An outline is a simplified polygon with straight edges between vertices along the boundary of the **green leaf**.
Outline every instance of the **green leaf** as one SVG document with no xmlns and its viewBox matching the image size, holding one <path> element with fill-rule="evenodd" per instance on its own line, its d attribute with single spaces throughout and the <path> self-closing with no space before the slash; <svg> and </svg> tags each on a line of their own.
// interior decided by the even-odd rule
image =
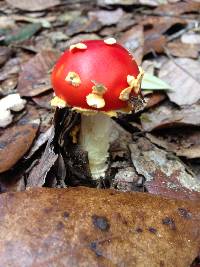
<svg viewBox="0 0 200 267">
<path fill-rule="evenodd" d="M 153 75 L 146 72 L 145 72 L 143 77 L 141 86 L 142 90 L 173 90 L 173 88 L 168 84 L 159 78 Z"/>
<path fill-rule="evenodd" d="M 17 32 L 13 33 L 7 33 L 7 34 L 3 40 L 0 42 L 3 43 L 4 45 L 8 45 L 13 42 L 20 42 L 26 40 L 30 38 L 38 31 L 42 28 L 42 25 L 39 23 L 32 23 L 34 24 L 29 24 L 26 26 L 18 30 Z"/>
</svg>

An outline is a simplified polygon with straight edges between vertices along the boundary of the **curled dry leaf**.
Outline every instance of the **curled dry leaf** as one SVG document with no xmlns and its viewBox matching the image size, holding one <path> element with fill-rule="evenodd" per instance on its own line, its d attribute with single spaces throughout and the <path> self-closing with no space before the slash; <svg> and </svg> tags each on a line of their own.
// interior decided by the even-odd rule
<svg viewBox="0 0 200 267">
<path fill-rule="evenodd" d="M 155 129 L 174 126 L 190 125 L 195 126 L 200 126 L 200 105 L 196 104 L 189 106 L 187 106 L 181 109 L 176 108 L 171 104 L 167 102 L 165 102 L 165 103 L 147 112 L 143 112 L 140 118 L 142 126 L 145 131 L 151 131 Z"/>
<path fill-rule="evenodd" d="M 168 29 L 174 25 L 178 24 L 185 25 L 186 23 L 185 19 L 175 17 L 167 16 L 148 16 L 143 18 L 141 22 L 141 16 L 138 16 L 137 21 L 138 21 L 143 25 L 145 30 L 144 33 L 144 54 L 148 54 L 150 52 L 155 51 L 159 53 L 163 52 L 164 51 L 164 47 L 167 41 L 166 33 Z"/>
<path fill-rule="evenodd" d="M 177 156 L 181 156 L 189 158 L 200 158 L 200 130 L 191 128 L 193 129 L 188 128 L 172 129 L 167 131 L 167 133 L 155 134 L 151 134 L 147 133 L 147 136 L 150 141 L 155 144 L 166 149 L 168 151 L 172 151 L 170 152 L 176 153 Z"/>
<path fill-rule="evenodd" d="M 185 14 L 183 13 L 195 12 L 200 9 L 200 2 L 197 2 L 188 0 L 186 1 L 180 1 L 177 3 L 173 3 L 165 5 L 162 5 L 154 9 L 153 13 L 158 14 L 163 16 L 165 14 L 170 14 L 170 19 L 171 17 L 171 16 Z"/>
<path fill-rule="evenodd" d="M 167 92 L 167 94 L 171 101 L 179 105 L 190 105 L 197 102 L 200 98 L 200 62 L 191 59 L 185 58 L 178 58 L 173 61 L 170 60 L 163 64 L 161 69 L 159 73 L 159 77 L 168 83 L 174 90 Z"/>
<path fill-rule="evenodd" d="M 58 51 L 52 50 L 44 50 L 40 53 L 39 53 L 23 65 L 23 69 L 19 77 L 18 86 L 17 88 L 21 96 L 35 96 L 44 92 L 52 88 L 50 80 L 50 76 L 49 73 L 51 69 L 55 63 L 58 58 L 60 54 Z"/>
<path fill-rule="evenodd" d="M 166 94 L 159 92 L 155 92 L 155 93 L 147 95 L 145 98 L 146 104 L 145 108 L 148 109 L 146 108 L 150 108 L 154 106 L 155 106 L 161 102 L 166 99 Z"/>
<path fill-rule="evenodd" d="M 167 49 L 170 51 L 168 52 L 174 56 L 179 57 L 185 58 L 183 57 L 190 58 L 194 58 L 194 59 L 198 58 L 199 50 L 199 48 L 197 46 L 186 43 L 176 42 L 171 42 L 167 44 Z"/>
<path fill-rule="evenodd" d="M 143 47 L 144 43 L 143 28 L 141 25 L 138 25 L 131 28 L 131 29 L 122 34 L 120 38 L 118 39 L 119 43 L 120 43 L 125 46 L 128 50 L 134 54 L 135 59 L 139 65 L 141 63 L 143 56 Z"/>
<path fill-rule="evenodd" d="M 165 266 L 188 267 L 198 255 L 200 238 L 199 217 L 200 207 L 199 203 L 169 199 L 142 193 L 122 193 L 112 190 L 102 190 L 79 187 L 67 189 L 33 189 L 25 192 L 15 193 L 6 193 L 0 196 L 0 212 L 2 219 L 0 226 L 0 256 L 2 266 L 24 266 L 28 267 L 35 266 L 75 266 L 80 267 L 91 266 L 95 267 L 100 266 L 110 267 L 115 266 Z"/>
<path fill-rule="evenodd" d="M 40 120 L 37 111 L 33 108 L 29 107 L 29 109 L 28 114 L 23 117 L 15 124 L 5 129 L 3 133 L 0 137 L 0 173 L 1 173 L 8 170 L 16 164 L 18 160 L 20 160 L 28 150 L 30 147 L 36 135 L 40 122 Z"/>
<path fill-rule="evenodd" d="M 170 154 L 164 150 L 158 148 L 145 138 L 139 138 L 136 142 L 129 145 L 131 152 L 131 156 L 133 164 L 136 169 L 137 173 L 144 176 L 146 180 L 145 185 L 152 193 L 164 195 L 170 197 L 180 198 L 185 199 L 189 198 L 194 199 L 200 199 L 200 182 L 197 177 L 193 173 L 189 173 L 189 169 L 177 157 L 172 154 Z"/>
<path fill-rule="evenodd" d="M 49 1 L 43 0 L 28 0 L 30 1 L 24 0 L 6 0 L 7 3 L 16 8 L 18 8 L 22 10 L 31 11 L 38 11 L 45 10 L 49 8 L 60 4 L 62 2 L 59 0 L 47 0 Z"/>
</svg>

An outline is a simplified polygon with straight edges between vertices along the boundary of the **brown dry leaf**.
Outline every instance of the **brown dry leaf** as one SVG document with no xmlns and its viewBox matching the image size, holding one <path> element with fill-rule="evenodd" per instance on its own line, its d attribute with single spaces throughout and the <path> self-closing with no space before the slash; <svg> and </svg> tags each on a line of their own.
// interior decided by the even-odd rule
<svg viewBox="0 0 200 267">
<path fill-rule="evenodd" d="M 170 14 L 170 18 L 174 15 L 178 15 L 190 12 L 197 12 L 200 8 L 200 3 L 189 0 L 185 0 L 187 1 L 181 1 L 177 3 L 173 3 L 165 5 L 162 5 L 158 7 L 152 11 L 153 13 L 162 15 L 165 14 Z"/>
<path fill-rule="evenodd" d="M 29 149 L 36 135 L 37 131 L 39 127 L 40 121 L 37 111 L 33 108 L 29 107 L 28 110 L 28 114 L 23 117 L 15 124 L 5 129 L 0 137 L 0 173 L 1 173 L 8 170 L 16 164 L 18 160 L 20 160 Z"/>
<path fill-rule="evenodd" d="M 88 33 L 92 33 L 97 31 L 101 29 L 102 25 L 101 24 L 97 19 L 98 18 L 92 18 L 88 19 L 88 17 L 84 16 L 80 16 L 75 18 L 68 24 L 67 29 L 65 32 L 65 33 L 67 36 L 71 36 L 78 33 L 84 33 L 82 32 Z"/>
<path fill-rule="evenodd" d="M 131 28 L 131 29 L 123 33 L 119 39 L 118 38 L 118 42 L 125 46 L 132 54 L 133 52 L 134 57 L 139 65 L 140 65 L 143 57 L 143 47 L 144 43 L 143 28 L 141 25 L 138 25 Z"/>
<path fill-rule="evenodd" d="M 31 171 L 27 180 L 27 187 L 41 187 L 44 185 L 46 177 L 48 173 L 57 160 L 58 156 L 59 155 L 54 152 L 54 147 L 52 143 L 52 142 L 54 138 L 55 131 L 54 127 L 51 127 L 50 130 L 48 142 L 44 152 L 38 164 L 39 165 L 34 166 L 34 167 Z"/>
<path fill-rule="evenodd" d="M 10 48 L 3 46 L 1 46 L 0 49 L 0 66 L 4 64 L 8 59 L 10 56 L 11 52 Z"/>
<path fill-rule="evenodd" d="M 45 94 L 41 94 L 33 97 L 32 100 L 40 107 L 47 109 L 50 109 L 48 110 L 52 109 L 50 102 L 53 98 L 53 92 L 51 91 L 47 92 Z"/>
<path fill-rule="evenodd" d="M 137 173 L 144 176 L 146 180 L 145 185 L 150 191 L 151 193 L 158 194 L 170 197 L 174 197 L 182 199 L 200 199 L 200 180 L 193 174 L 189 172 L 189 168 L 182 163 L 180 159 L 164 150 L 161 149 L 152 144 L 150 141 L 145 138 L 139 138 L 135 142 L 129 145 L 132 161 L 136 169 Z"/>
<path fill-rule="evenodd" d="M 163 46 L 164 47 L 166 43 L 166 38 L 165 36 L 160 34 L 154 31 L 156 30 L 155 29 L 151 30 L 145 31 L 144 36 L 145 36 L 144 43 L 144 53 L 145 55 L 151 52 L 153 52 L 162 53 L 164 50 Z"/>
<path fill-rule="evenodd" d="M 43 0 L 32 0 L 34 1 L 28 0 L 6 0 L 7 3 L 12 6 L 16 8 L 18 8 L 22 10 L 31 11 L 38 11 L 45 10 L 49 8 L 53 7 L 60 4 L 62 2 L 59 0 L 47 0 L 49 1 Z"/>
<path fill-rule="evenodd" d="M 167 133 L 155 134 L 146 134 L 147 138 L 153 143 L 159 146 L 164 148 L 168 151 L 170 151 L 174 153 L 178 156 L 183 156 L 189 158 L 200 158 L 200 131 L 195 129 L 181 128 L 179 129 L 172 129 L 170 130 L 168 129 Z"/>
<path fill-rule="evenodd" d="M 23 66 L 22 72 L 20 74 L 17 88 L 21 96 L 35 96 L 44 92 L 52 88 L 50 79 L 50 75 L 49 73 L 51 69 L 55 63 L 58 58 L 60 54 L 58 51 L 52 50 L 44 50 L 40 53 L 39 53 L 31 59 L 26 63 Z"/>
<path fill-rule="evenodd" d="M 164 16 L 148 16 L 141 19 L 140 15 L 139 17 L 138 15 L 137 19 L 144 27 L 145 28 L 144 35 L 144 54 L 146 54 L 153 51 L 160 53 L 164 51 L 164 47 L 167 41 L 167 39 L 165 35 L 164 34 L 169 28 L 176 24 L 186 25 L 186 21 L 184 19 L 176 17 Z"/>
<path fill-rule="evenodd" d="M 167 95 L 168 95 L 171 101 L 179 105 L 190 105 L 197 102 L 200 98 L 200 62 L 191 59 L 185 58 L 178 58 L 173 60 L 175 61 L 170 60 L 163 64 L 159 73 L 159 77 L 170 85 L 173 89 L 173 91 L 167 91 Z"/>
<path fill-rule="evenodd" d="M 194 58 L 194 59 L 198 58 L 199 52 L 199 50 L 197 46 L 190 44 L 182 43 L 179 41 L 177 42 L 171 42 L 167 44 L 167 49 L 168 49 L 170 54 L 174 56 L 184 58 L 184 57 L 189 58 Z"/>
<path fill-rule="evenodd" d="M 1 235 L 0 240 L 0 256 L 2 266 L 24 266 L 28 267 L 35 266 L 46 266 L 65 267 L 69 266 L 84 267 L 90 266 L 94 267 L 101 266 L 109 267 L 120 266 L 135 266 L 139 267 L 148 266 L 188 267 L 197 256 L 199 252 L 200 234 L 200 204 L 194 202 L 169 199 L 142 193 L 122 193 L 112 190 L 102 190 L 79 187 L 67 189 L 33 189 L 25 192 L 15 193 L 6 193 L 0 196 L 0 212 L 2 219 L 0 226 Z"/>
<path fill-rule="evenodd" d="M 186 25 L 187 23 L 187 22 L 184 18 L 180 17 L 162 16 L 148 15 L 150 16 L 146 16 L 140 17 L 142 16 L 137 16 L 136 19 L 138 22 L 139 23 L 144 26 L 146 31 L 150 30 L 153 28 L 155 33 L 163 34 L 164 33 L 171 27 L 176 24 Z"/>
<path fill-rule="evenodd" d="M 121 8 L 117 8 L 117 9 L 112 11 L 106 10 L 89 11 L 88 15 L 90 19 L 94 19 L 94 18 L 98 20 L 103 26 L 107 26 L 111 25 L 116 24 L 122 19 L 124 12 Z"/>
<path fill-rule="evenodd" d="M 166 94 L 159 92 L 155 92 L 155 93 L 145 96 L 145 99 L 146 103 L 145 108 L 150 108 L 158 104 L 164 100 L 166 99 Z"/>
<path fill-rule="evenodd" d="M 176 108 L 171 104 L 166 102 L 166 103 L 153 109 L 152 110 L 147 112 L 143 112 L 140 118 L 142 126 L 145 131 L 151 131 L 155 129 L 174 126 L 190 125 L 195 126 L 200 126 L 200 105 L 193 105 L 185 107 L 180 110 L 180 109 Z"/>
<path fill-rule="evenodd" d="M 10 58 L 5 64 L 1 70 L 0 75 L 0 81 L 3 81 L 7 79 L 12 75 L 18 74 L 19 73 L 21 69 L 20 66 L 20 62 L 19 58 Z"/>
</svg>

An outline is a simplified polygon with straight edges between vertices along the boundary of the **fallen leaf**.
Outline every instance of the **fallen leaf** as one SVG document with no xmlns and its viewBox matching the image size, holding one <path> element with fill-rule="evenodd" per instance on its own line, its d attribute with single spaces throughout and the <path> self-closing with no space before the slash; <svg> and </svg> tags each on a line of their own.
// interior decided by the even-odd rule
<svg viewBox="0 0 200 267">
<path fill-rule="evenodd" d="M 13 75 L 12 75 L 5 80 L 1 82 L 0 83 L 0 94 L 2 94 L 4 96 L 11 94 L 13 94 L 15 90 L 16 86 L 17 88 L 18 78 L 16 74 L 15 74 Z"/>
<path fill-rule="evenodd" d="M 153 16 L 149 15 L 151 16 L 146 16 L 142 18 L 139 16 L 137 17 L 137 21 L 144 26 L 144 54 L 147 54 L 154 51 L 158 53 L 162 53 L 164 50 L 164 46 L 166 45 L 167 39 L 166 32 L 173 26 L 177 24 L 180 25 L 186 25 L 186 20 L 183 19 L 183 18 L 167 16 Z"/>
<path fill-rule="evenodd" d="M 8 45 L 14 42 L 21 42 L 25 40 L 29 39 L 37 32 L 42 28 L 42 25 L 40 23 L 36 23 L 34 24 L 30 24 L 12 32 L 8 32 L 8 33 L 0 42 L 1 43 L 5 45 Z"/>
<path fill-rule="evenodd" d="M 123 33 L 119 39 L 118 37 L 118 42 L 125 46 L 132 54 L 133 52 L 134 57 L 136 60 L 136 61 L 140 66 L 143 56 L 143 50 L 144 40 L 143 31 L 143 27 L 139 25 L 132 27 L 131 29 Z"/>
<path fill-rule="evenodd" d="M 197 46 L 189 44 L 183 43 L 182 44 L 179 40 L 178 42 L 171 42 L 167 44 L 167 49 L 168 49 L 170 54 L 177 57 L 186 58 L 194 58 L 194 59 L 198 58 L 199 50 L 199 48 Z"/>
<path fill-rule="evenodd" d="M 149 31 L 145 31 L 144 38 L 144 53 L 145 55 L 151 52 L 163 53 L 163 48 L 166 43 L 166 38 L 165 36 L 158 33 L 155 33 L 155 30 L 147 30 Z"/>
<path fill-rule="evenodd" d="M 31 148 L 28 153 L 29 154 L 24 157 L 27 159 L 31 158 L 41 147 L 43 145 L 51 138 L 53 130 L 53 126 L 52 126 L 47 130 L 45 131 L 47 132 L 41 133 L 40 133 L 36 140 L 34 142 Z"/>
<path fill-rule="evenodd" d="M 31 171 L 27 180 L 27 187 L 40 187 L 44 185 L 46 177 L 48 173 L 52 167 L 55 163 L 58 158 L 58 153 L 57 155 L 54 151 L 54 148 L 52 143 L 54 136 L 55 131 L 54 127 L 51 127 L 51 130 L 50 130 L 48 142 L 44 152 L 39 162 Z"/>
<path fill-rule="evenodd" d="M 32 100 L 40 107 L 50 110 L 52 109 L 52 107 L 50 103 L 50 102 L 53 98 L 53 93 L 54 95 L 53 91 L 49 91 L 48 93 L 38 95 L 33 97 Z"/>
<path fill-rule="evenodd" d="M 19 77 L 17 90 L 18 90 L 21 96 L 35 96 L 44 92 L 52 88 L 50 79 L 50 75 L 49 73 L 51 69 L 55 63 L 58 58 L 60 54 L 58 51 L 52 50 L 44 50 L 40 53 L 39 53 L 22 66 L 22 72 L 21 72 Z"/>
<path fill-rule="evenodd" d="M 94 19 L 94 18 L 98 20 L 103 26 L 107 26 L 111 25 L 116 24 L 120 21 L 121 21 L 122 17 L 124 13 L 122 9 L 121 8 L 117 8 L 117 9 L 112 11 L 106 10 L 90 11 L 88 14 L 89 18 Z"/>
<path fill-rule="evenodd" d="M 5 64 L 1 70 L 0 75 L 0 81 L 3 81 L 9 78 L 11 78 L 9 77 L 15 74 L 18 74 L 19 73 L 21 69 L 20 66 L 20 62 L 19 58 L 10 58 Z"/>
<path fill-rule="evenodd" d="M 15 124 L 5 129 L 1 136 L 0 137 L 0 173 L 4 172 L 8 170 L 16 164 L 18 160 L 20 160 L 29 149 L 35 137 L 40 124 L 40 119 L 39 119 L 37 111 L 33 108 L 29 107 L 28 114 L 23 117 Z"/>
<path fill-rule="evenodd" d="M 7 61 L 11 54 L 11 52 L 10 48 L 9 48 L 5 46 L 1 46 L 0 49 L 0 66 L 2 65 Z"/>
<path fill-rule="evenodd" d="M 153 13 L 158 14 L 163 16 L 165 14 L 170 14 L 170 16 L 179 15 L 186 13 L 193 12 L 195 12 L 200 9 L 200 2 L 196 2 L 189 0 L 185 0 L 187 1 L 182 1 L 175 3 L 168 4 L 166 5 L 162 5 L 153 10 Z"/>
<path fill-rule="evenodd" d="M 138 0 L 98 0 L 98 5 L 106 5 L 104 6 L 109 5 L 127 5 L 138 4 Z"/>
<path fill-rule="evenodd" d="M 90 33 L 98 31 L 102 27 L 100 22 L 96 19 L 94 18 L 88 19 L 88 17 L 84 16 L 80 16 L 75 18 L 73 18 L 75 19 L 68 23 L 67 30 L 65 31 L 66 35 L 71 36 L 75 34 L 84 32 L 86 33 Z"/>
<path fill-rule="evenodd" d="M 185 107 L 181 109 L 179 109 L 175 107 L 171 104 L 167 102 L 166 103 L 151 110 L 147 112 L 143 112 L 140 117 L 142 126 L 145 131 L 151 131 L 155 129 L 170 127 L 187 125 L 190 126 L 200 126 L 200 106 L 198 105 L 193 105 Z"/>
<path fill-rule="evenodd" d="M 145 99 L 146 103 L 145 108 L 149 108 L 154 106 L 158 104 L 164 100 L 166 99 L 166 94 L 159 92 L 155 92 L 152 94 L 150 94 L 146 96 L 145 95 Z"/>
<path fill-rule="evenodd" d="M 135 142 L 129 145 L 132 161 L 135 168 L 138 174 L 145 176 L 145 185 L 149 188 L 153 188 L 156 190 L 149 192 L 171 197 L 175 197 L 183 199 L 188 199 L 186 198 L 195 199 L 200 199 L 200 180 L 193 174 L 191 174 L 185 164 L 182 163 L 179 158 L 172 154 L 170 154 L 166 151 L 159 148 L 154 145 L 148 140 L 145 138 L 139 138 Z"/>
<path fill-rule="evenodd" d="M 159 73 L 159 78 L 167 82 L 174 90 L 166 92 L 171 101 L 179 105 L 190 105 L 197 102 L 200 98 L 200 62 L 191 59 L 185 58 L 179 58 L 171 60 L 163 64 Z"/>
<path fill-rule="evenodd" d="M 38 11 L 45 10 L 49 8 L 53 7 L 60 4 L 61 3 L 60 0 L 47 0 L 49 1 L 43 0 L 38 0 L 30 1 L 22 0 L 6 0 L 7 3 L 12 6 L 16 8 L 18 8 L 22 10 L 31 11 Z"/>
<path fill-rule="evenodd" d="M 8 265 L 13 266 L 75 266 L 79 267 L 84 266 L 135 266 L 139 267 L 146 266 L 165 266 L 188 267 L 199 254 L 200 231 L 199 227 L 200 221 L 199 215 L 200 207 L 198 202 L 194 202 L 169 199 L 142 193 L 122 193 L 111 190 L 102 190 L 79 187 L 67 189 L 34 189 L 18 193 L 6 193 L 0 196 L 0 212 L 2 219 L 0 226 L 1 235 L 0 240 L 0 255 L 2 267 Z"/>
<path fill-rule="evenodd" d="M 128 13 L 124 13 L 122 17 L 118 23 L 117 22 L 117 27 L 114 27 L 116 32 L 117 29 L 117 32 L 123 32 L 131 28 L 132 25 L 133 27 L 136 23 L 136 22 L 132 14 Z"/>
<path fill-rule="evenodd" d="M 187 32 L 189 33 L 184 33 L 181 37 L 181 42 L 185 43 L 186 44 L 195 44 L 199 45 L 200 43 L 200 35 L 196 33 L 192 32 Z"/>
<path fill-rule="evenodd" d="M 200 134 L 199 130 L 187 128 L 174 129 L 172 128 L 172 129 L 167 131 L 167 133 L 155 134 L 151 134 L 147 133 L 146 135 L 149 140 L 153 143 L 159 146 L 164 148 L 168 151 L 170 151 L 174 153 L 178 156 L 186 157 L 191 159 L 192 158 L 200 158 Z"/>
<path fill-rule="evenodd" d="M 147 72 L 145 72 L 143 78 L 142 77 L 141 89 L 146 90 L 165 90 L 169 89 L 172 90 L 172 87 L 165 82 L 165 81 L 160 79 L 154 75 L 151 74 Z"/>
</svg>

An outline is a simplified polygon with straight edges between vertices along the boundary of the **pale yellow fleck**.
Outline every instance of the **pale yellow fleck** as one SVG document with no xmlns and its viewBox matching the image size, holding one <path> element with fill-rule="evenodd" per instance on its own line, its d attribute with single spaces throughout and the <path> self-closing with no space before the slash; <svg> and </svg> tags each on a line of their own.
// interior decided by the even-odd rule
<svg viewBox="0 0 200 267">
<path fill-rule="evenodd" d="M 87 45 L 86 45 L 83 43 L 77 43 L 72 45 L 71 45 L 69 49 L 71 51 L 74 49 L 78 49 L 83 50 L 87 49 Z"/>
<path fill-rule="evenodd" d="M 114 38 L 108 38 L 104 40 L 104 44 L 105 43 L 109 45 L 112 45 L 116 43 L 116 39 Z"/>
<path fill-rule="evenodd" d="M 66 102 L 67 101 L 65 101 L 62 99 L 56 96 L 51 100 L 50 104 L 51 102 L 51 106 L 56 107 L 63 108 L 67 106 L 68 106 Z"/>
<path fill-rule="evenodd" d="M 65 81 L 69 82 L 71 84 L 75 87 L 77 87 L 81 84 L 81 80 L 78 74 L 74 72 L 69 72 L 65 79 Z"/>
<path fill-rule="evenodd" d="M 137 95 L 138 94 L 141 86 L 142 79 L 144 75 L 144 72 L 142 68 L 140 66 L 139 68 L 139 73 L 136 79 L 136 82 L 134 87 L 134 91 Z"/>
<path fill-rule="evenodd" d="M 92 110 L 79 107 L 74 107 L 73 106 L 72 111 L 77 111 L 75 112 L 81 113 L 85 115 L 89 115 L 87 116 L 91 115 L 95 115 L 100 111 L 94 110 Z"/>
<path fill-rule="evenodd" d="M 105 101 L 102 96 L 95 94 L 92 93 L 86 96 L 86 101 L 89 106 L 99 109 L 99 108 L 103 108 L 105 105 Z"/>
<path fill-rule="evenodd" d="M 80 125 L 76 125 L 75 128 L 74 126 L 70 133 L 70 135 L 72 138 L 72 143 L 76 144 L 78 141 L 78 140 L 77 136 L 80 130 Z"/>
<path fill-rule="evenodd" d="M 102 111 L 102 113 L 110 117 L 117 117 L 118 116 L 116 111 L 114 110 L 110 110 L 112 111 Z"/>
<path fill-rule="evenodd" d="M 133 88 L 135 85 L 136 80 L 134 76 L 130 75 L 127 75 L 127 82 L 130 87 Z"/>
<path fill-rule="evenodd" d="M 139 69 L 139 73 L 136 79 L 135 77 L 131 75 L 127 75 L 127 82 L 129 86 L 133 89 L 136 94 L 138 94 L 141 86 L 141 82 L 144 74 L 144 72 L 140 66 Z"/>
<path fill-rule="evenodd" d="M 130 87 L 126 87 L 128 88 L 123 89 L 120 94 L 119 99 L 123 101 L 125 101 L 129 100 L 130 94 L 132 90 L 132 88 Z"/>
</svg>

